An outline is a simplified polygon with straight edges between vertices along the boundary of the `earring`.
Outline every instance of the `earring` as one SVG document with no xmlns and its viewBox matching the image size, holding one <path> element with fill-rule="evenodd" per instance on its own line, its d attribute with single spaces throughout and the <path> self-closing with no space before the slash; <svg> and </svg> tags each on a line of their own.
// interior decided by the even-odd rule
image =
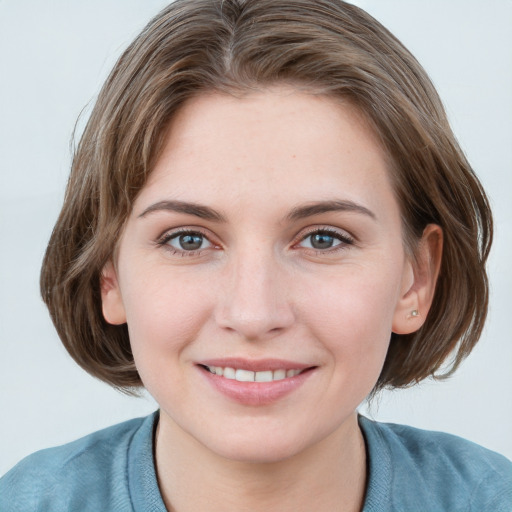
<svg viewBox="0 0 512 512">
<path fill-rule="evenodd" d="M 416 308 L 415 310 L 412 310 L 410 314 L 411 317 L 415 317 L 419 316 L 419 312 Z"/>
</svg>

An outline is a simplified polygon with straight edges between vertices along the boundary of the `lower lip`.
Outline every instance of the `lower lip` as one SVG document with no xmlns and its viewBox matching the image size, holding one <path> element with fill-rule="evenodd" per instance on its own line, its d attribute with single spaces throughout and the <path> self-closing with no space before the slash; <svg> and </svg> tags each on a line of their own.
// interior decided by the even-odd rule
<svg viewBox="0 0 512 512">
<path fill-rule="evenodd" d="M 213 387 L 232 400 L 244 405 L 257 406 L 269 405 L 277 401 L 296 390 L 313 374 L 314 368 L 308 369 L 296 376 L 270 382 L 243 382 L 223 377 L 212 373 L 202 367 L 198 367 L 200 371 Z"/>
</svg>

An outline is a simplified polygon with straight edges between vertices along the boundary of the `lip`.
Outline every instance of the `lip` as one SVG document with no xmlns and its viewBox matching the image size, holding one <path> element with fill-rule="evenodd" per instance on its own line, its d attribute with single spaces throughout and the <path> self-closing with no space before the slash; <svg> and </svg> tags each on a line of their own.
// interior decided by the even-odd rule
<svg viewBox="0 0 512 512">
<path fill-rule="evenodd" d="M 245 406 L 263 406 L 273 404 L 298 389 L 314 374 L 317 367 L 290 361 L 276 359 L 256 360 L 251 360 L 235 358 L 227 359 L 211 359 L 203 361 L 197 364 L 198 370 L 206 381 L 217 391 L 231 400 Z M 208 371 L 204 366 L 215 366 L 228 367 L 253 371 L 266 371 L 282 369 L 299 369 L 304 371 L 296 376 L 270 382 L 242 382 L 232 379 L 228 379 Z"/>
<path fill-rule="evenodd" d="M 228 367 L 256 372 L 257 371 L 272 371 L 282 369 L 293 369 L 304 370 L 313 367 L 314 365 L 300 363 L 288 360 L 278 359 L 250 360 L 242 358 L 220 358 L 218 359 L 210 359 L 198 362 L 199 365 L 209 366 Z"/>
</svg>

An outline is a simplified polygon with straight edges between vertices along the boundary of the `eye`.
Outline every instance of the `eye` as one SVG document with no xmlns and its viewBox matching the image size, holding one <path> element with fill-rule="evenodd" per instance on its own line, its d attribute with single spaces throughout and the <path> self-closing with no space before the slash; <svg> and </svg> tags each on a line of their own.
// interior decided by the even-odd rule
<svg viewBox="0 0 512 512">
<path fill-rule="evenodd" d="M 188 231 L 184 232 L 180 232 L 168 235 L 163 239 L 161 243 L 170 246 L 180 252 L 188 252 L 197 251 L 208 248 L 212 246 L 211 242 L 206 237 L 206 236 L 199 232 Z"/>
<path fill-rule="evenodd" d="M 308 234 L 300 241 L 299 246 L 320 251 L 327 251 L 330 249 L 336 249 L 340 246 L 353 245 L 353 240 L 348 236 L 333 230 L 325 229 L 318 229 Z"/>
</svg>

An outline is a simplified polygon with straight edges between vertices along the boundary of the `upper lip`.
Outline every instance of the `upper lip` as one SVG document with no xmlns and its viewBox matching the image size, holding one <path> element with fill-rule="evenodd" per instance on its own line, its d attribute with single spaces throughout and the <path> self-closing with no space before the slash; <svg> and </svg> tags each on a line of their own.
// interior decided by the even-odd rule
<svg viewBox="0 0 512 512">
<path fill-rule="evenodd" d="M 293 361 L 280 359 L 262 359 L 228 358 L 220 358 L 218 359 L 211 359 L 199 361 L 198 364 L 211 367 L 213 366 L 226 368 L 227 367 L 257 372 L 262 371 L 272 371 L 282 369 L 297 369 L 301 370 L 315 366 L 310 364 L 305 364 Z"/>
</svg>

